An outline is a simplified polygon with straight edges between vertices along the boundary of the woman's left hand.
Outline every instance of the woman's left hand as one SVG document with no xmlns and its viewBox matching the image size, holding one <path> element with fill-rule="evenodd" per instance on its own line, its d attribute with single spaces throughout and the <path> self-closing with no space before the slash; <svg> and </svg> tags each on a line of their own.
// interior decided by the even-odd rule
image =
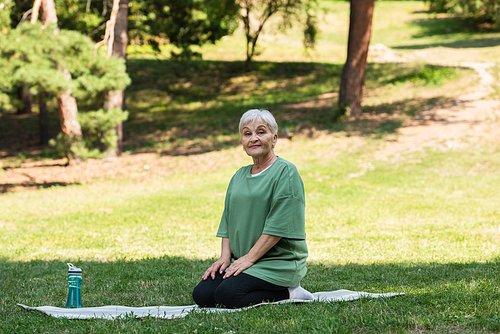
<svg viewBox="0 0 500 334">
<path fill-rule="evenodd" d="M 228 268 L 223 278 L 227 278 L 231 276 L 236 276 L 253 265 L 254 263 L 250 258 L 248 254 L 241 257 L 237 260 L 232 263 Z"/>
<path fill-rule="evenodd" d="M 281 238 L 282 237 L 265 234 L 262 234 L 255 244 L 251 249 L 248 254 L 241 257 L 232 263 L 228 268 L 223 278 L 227 278 L 231 276 L 236 276 L 253 265 L 256 262 L 268 251 L 275 245 L 276 245 Z"/>
</svg>

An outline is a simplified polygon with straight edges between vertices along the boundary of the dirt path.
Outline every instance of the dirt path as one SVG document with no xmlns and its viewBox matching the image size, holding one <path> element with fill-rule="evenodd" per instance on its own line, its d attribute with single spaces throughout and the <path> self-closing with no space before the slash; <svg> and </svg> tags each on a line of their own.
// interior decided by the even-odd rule
<svg viewBox="0 0 500 334">
<path fill-rule="evenodd" d="M 487 63 L 473 62 L 447 63 L 433 59 L 426 59 L 425 50 L 421 50 L 416 53 L 404 54 L 400 52 L 396 52 L 382 45 L 378 45 L 374 48 L 376 53 L 375 61 L 397 61 L 401 62 L 412 61 L 424 62 L 437 65 L 467 67 L 475 70 L 479 77 L 479 84 L 466 95 L 458 97 L 445 105 L 437 105 L 425 109 L 410 122 L 398 130 L 398 136 L 396 141 L 386 143 L 375 155 L 378 160 L 398 159 L 403 152 L 422 150 L 427 147 L 433 147 L 443 150 L 447 150 L 480 141 L 487 141 L 493 143 L 500 143 L 500 101 L 490 98 L 494 91 L 493 85 L 496 81 L 489 71 L 497 64 L 491 62 Z"/>
</svg>

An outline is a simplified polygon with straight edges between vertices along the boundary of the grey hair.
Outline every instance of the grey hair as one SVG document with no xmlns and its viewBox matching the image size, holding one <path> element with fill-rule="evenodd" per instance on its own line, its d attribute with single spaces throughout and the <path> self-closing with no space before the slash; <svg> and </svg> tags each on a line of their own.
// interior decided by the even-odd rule
<svg viewBox="0 0 500 334">
<path fill-rule="evenodd" d="M 273 115 L 268 110 L 260 109 L 251 109 L 244 113 L 241 118 L 239 124 L 239 131 L 241 136 L 243 127 L 247 124 L 257 120 L 263 121 L 267 124 L 271 131 L 273 135 L 276 135 L 278 131 L 278 126 L 276 121 Z"/>
</svg>

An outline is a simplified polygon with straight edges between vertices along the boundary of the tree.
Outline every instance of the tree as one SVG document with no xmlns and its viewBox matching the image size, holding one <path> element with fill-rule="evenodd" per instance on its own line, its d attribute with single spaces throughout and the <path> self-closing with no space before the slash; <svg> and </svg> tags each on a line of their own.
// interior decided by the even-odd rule
<svg viewBox="0 0 500 334">
<path fill-rule="evenodd" d="M 240 7 L 240 18 L 243 24 L 246 38 L 246 58 L 245 69 L 250 71 L 252 59 L 255 54 L 258 39 L 263 30 L 265 24 L 267 23 L 271 16 L 280 15 L 282 22 L 281 26 L 285 28 L 291 26 L 292 21 L 302 21 L 302 15 L 306 17 L 304 24 L 304 46 L 311 47 L 314 45 L 316 33 L 316 22 L 311 8 L 316 4 L 316 0 L 235 0 Z"/>
<path fill-rule="evenodd" d="M 19 99 L 21 102 L 17 109 L 17 114 L 32 114 L 32 109 L 33 97 L 30 91 L 30 86 L 26 83 L 22 83 L 18 90 L 17 89 Z M 42 0 L 35 0 L 31 12 L 32 14 L 31 21 L 33 24 L 37 20 L 41 5 Z"/>
<path fill-rule="evenodd" d="M 17 110 L 17 114 L 21 115 L 24 114 L 31 114 L 32 112 L 32 105 L 33 99 L 29 89 L 29 85 L 25 84 L 22 84 L 17 90 L 18 95 L 19 99 L 21 102 L 18 106 Z"/>
<path fill-rule="evenodd" d="M 113 56 L 122 59 L 126 59 L 128 42 L 127 30 L 128 24 L 128 10 L 129 4 L 128 0 L 114 0 L 110 20 L 108 21 L 104 40 L 103 41 L 107 48 L 107 53 L 108 57 Z M 107 90 L 105 96 L 104 109 L 109 110 L 117 108 L 123 111 L 125 110 L 125 97 L 124 90 Z M 123 122 L 116 127 L 117 141 L 116 150 L 113 152 L 108 150 L 108 155 L 111 156 L 120 155 L 122 151 L 122 144 L 124 132 L 124 124 Z"/>
<path fill-rule="evenodd" d="M 109 6 L 112 2 L 111 0 L 101 0 L 97 1 L 85 0 L 58 0 L 56 3 L 56 8 L 60 27 L 69 30 L 75 30 L 90 37 L 94 41 L 100 40 L 103 34 L 106 22 L 109 20 L 110 13 Z"/>
<path fill-rule="evenodd" d="M 206 43 L 214 43 L 224 36 L 232 34 L 238 26 L 238 15 L 239 7 L 234 0 L 138 0 L 129 2 L 128 13 L 128 36 L 133 45 L 150 45 L 157 50 L 163 45 L 174 45 L 179 49 L 172 51 L 172 56 L 178 59 L 185 59 L 195 56 L 202 56 L 192 50 L 192 46 L 202 45 Z M 110 18 L 112 0 L 95 1 L 85 0 L 59 0 L 55 2 L 59 27 L 63 29 L 75 30 L 87 35 L 95 41 L 102 40 L 106 23 Z M 11 17 L 14 27 L 19 22 L 27 19 L 32 10 L 31 6 L 32 0 L 13 0 L 15 4 L 11 12 Z"/>
<path fill-rule="evenodd" d="M 30 22 L 35 25 L 40 11 L 41 11 L 41 20 L 43 27 L 49 24 L 53 24 L 57 25 L 57 15 L 55 9 L 55 5 L 54 0 L 36 0 L 33 5 L 31 18 Z M 47 93 L 45 92 L 40 92 L 38 95 L 39 117 L 40 141 L 41 144 L 44 145 L 48 144 L 50 138 L 48 110 L 46 105 Z M 21 87 L 29 87 L 25 82 Z"/>
<path fill-rule="evenodd" d="M 371 33 L 372 20 L 374 8 L 374 0 L 350 0 L 350 18 L 348 42 L 348 50 L 347 59 L 342 74 L 339 95 L 339 108 L 342 110 L 350 110 L 350 116 L 359 117 L 362 111 L 361 106 L 362 94 L 366 71 L 368 50 L 370 41 Z"/>
<path fill-rule="evenodd" d="M 75 140 L 80 140 L 82 136 L 81 127 L 78 121 L 78 109 L 76 100 L 71 94 L 73 90 L 70 87 L 60 92 L 57 97 L 58 112 L 60 124 L 60 128 L 67 141 L 71 143 Z M 57 23 L 57 17 L 54 0 L 35 0 L 32 10 L 30 23 L 35 24 L 41 8 L 42 14 L 42 26 L 55 25 L 55 32 L 58 32 Z M 39 103 L 42 105 L 40 109 L 40 125 L 44 127 L 48 125 L 48 116 L 46 113 L 45 96 L 45 92 L 40 95 Z M 63 74 L 64 80 L 71 81 L 71 74 L 63 64 L 59 63 L 56 69 Z M 41 138 L 43 141 L 48 140 L 45 136 L 48 132 L 47 128 L 41 128 Z M 67 151 L 68 164 L 72 162 L 74 156 Z M 24 87 L 28 83 L 23 83 Z M 75 160 L 78 161 L 77 155 Z"/>
<path fill-rule="evenodd" d="M 75 31 L 60 30 L 58 34 L 56 25 L 43 26 L 37 24 L 22 24 L 4 38 L 0 38 L 0 60 L 4 66 L 0 70 L 0 75 L 10 78 L 11 86 L 28 83 L 34 95 L 44 93 L 57 96 L 58 108 L 61 119 L 61 131 L 67 145 L 65 149 L 69 161 L 82 152 L 82 145 L 79 141 L 82 132 L 75 114 L 67 116 L 60 113 L 77 110 L 76 102 L 76 98 L 83 100 L 90 100 L 95 99 L 106 90 L 122 90 L 131 82 L 126 73 L 124 60 L 99 54 L 94 55 L 92 51 L 94 45 L 89 38 Z M 0 83 L 3 83 L 3 77 L 0 77 Z M 121 122 L 122 115 L 117 115 Z"/>
<path fill-rule="evenodd" d="M 0 112 L 4 108 L 12 108 L 11 100 L 7 92 L 9 92 L 13 90 L 12 82 L 9 71 L 9 66 L 8 62 L 4 59 L 0 57 Z M 6 43 L 7 35 L 10 31 L 11 20 L 10 15 L 10 11 L 13 4 L 12 0 L 0 0 L 0 47 Z"/>
<path fill-rule="evenodd" d="M 148 44 L 159 50 L 160 44 L 170 44 L 180 48 L 179 52 L 172 51 L 172 56 L 177 59 L 188 59 L 194 56 L 200 56 L 190 48 L 195 45 L 202 45 L 206 43 L 214 43 L 223 37 L 232 33 L 237 27 L 237 17 L 239 8 L 233 0 L 144 0 L 132 2 L 130 7 L 129 28 L 130 39 L 136 44 Z"/>
<path fill-rule="evenodd" d="M 10 11 L 13 4 L 11 0 L 0 0 L 0 34 L 7 34 L 10 29 L 11 20 L 10 17 Z"/>
<path fill-rule="evenodd" d="M 41 21 L 43 25 L 52 23 L 57 24 L 58 21 L 55 6 L 54 0 L 35 0 L 32 9 L 30 23 L 35 24 L 41 11 Z"/>
<path fill-rule="evenodd" d="M 500 3 L 496 0 L 464 0 L 460 1 L 452 0 L 425 0 L 429 5 L 430 11 L 440 13 L 452 13 L 462 18 L 467 20 L 471 23 L 480 27 L 487 28 L 492 28 L 496 30 L 500 28 Z"/>
</svg>

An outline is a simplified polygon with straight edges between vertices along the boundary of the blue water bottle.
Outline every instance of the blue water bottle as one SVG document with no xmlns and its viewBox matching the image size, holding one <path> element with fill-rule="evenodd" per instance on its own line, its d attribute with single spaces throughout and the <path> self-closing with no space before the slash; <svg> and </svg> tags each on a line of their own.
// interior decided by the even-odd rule
<svg viewBox="0 0 500 334">
<path fill-rule="evenodd" d="M 72 263 L 67 263 L 69 268 L 68 273 L 68 280 L 67 278 L 68 286 L 68 296 L 66 306 L 66 308 L 78 308 L 82 307 L 81 295 L 82 273 L 82 269 L 75 267 Z"/>
</svg>

